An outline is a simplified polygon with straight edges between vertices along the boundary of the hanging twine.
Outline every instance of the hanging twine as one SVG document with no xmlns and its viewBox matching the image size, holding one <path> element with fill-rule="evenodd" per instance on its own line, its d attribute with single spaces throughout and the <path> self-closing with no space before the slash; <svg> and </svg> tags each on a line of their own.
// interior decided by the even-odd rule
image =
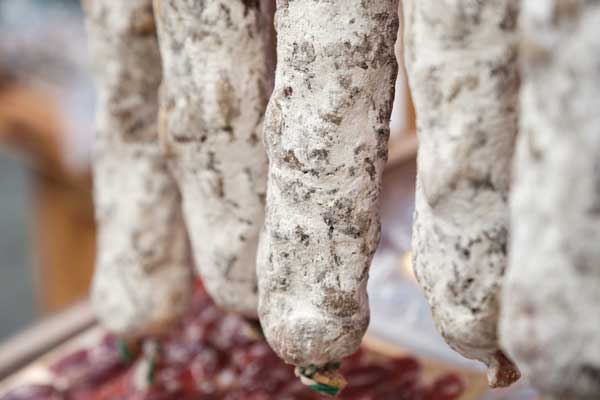
<svg viewBox="0 0 600 400">
<path fill-rule="evenodd" d="M 347 383 L 345 379 L 338 371 L 341 363 L 335 362 L 320 368 L 315 366 L 301 367 L 296 367 L 294 372 L 297 377 L 299 377 L 301 382 L 313 390 L 328 396 L 336 396 L 345 387 Z"/>
</svg>

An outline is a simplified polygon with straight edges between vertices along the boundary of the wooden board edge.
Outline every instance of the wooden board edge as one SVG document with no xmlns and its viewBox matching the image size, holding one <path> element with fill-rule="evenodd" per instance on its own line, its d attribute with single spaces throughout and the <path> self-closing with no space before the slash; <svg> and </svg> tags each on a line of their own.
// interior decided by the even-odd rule
<svg viewBox="0 0 600 400">
<path fill-rule="evenodd" d="M 0 380 L 3 380 L 29 363 L 47 353 L 52 349 L 91 327 L 95 324 L 96 320 L 90 305 L 86 300 L 71 307 L 67 310 L 45 319 L 6 341 L 0 345 Z"/>
</svg>

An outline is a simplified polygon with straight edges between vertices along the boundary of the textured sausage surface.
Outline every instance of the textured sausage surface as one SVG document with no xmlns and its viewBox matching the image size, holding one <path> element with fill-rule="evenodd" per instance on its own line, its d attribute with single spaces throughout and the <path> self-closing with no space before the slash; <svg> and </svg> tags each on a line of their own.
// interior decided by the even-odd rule
<svg viewBox="0 0 600 400">
<path fill-rule="evenodd" d="M 293 1 L 281 0 L 277 2 L 276 27 L 278 34 L 275 87 L 265 118 L 265 141 L 269 158 L 269 177 L 266 220 L 258 258 L 259 290 L 259 315 L 268 343 L 286 362 L 301 366 L 321 366 L 349 355 L 357 349 L 369 322 L 368 300 L 366 290 L 369 267 L 380 237 L 380 225 L 378 207 L 382 171 L 386 160 L 389 123 L 397 65 L 393 54 L 398 26 L 397 2 L 392 0 L 353 2 L 350 7 L 345 1 Z"/>
<path fill-rule="evenodd" d="M 563 399 L 598 399 L 600 391 L 600 34 L 600 1 L 525 0 L 523 4 L 522 26 L 523 32 L 523 80 L 521 96 L 521 131 L 517 146 L 511 201 L 511 249 L 510 262 L 503 291 L 501 329 L 502 342 L 521 368 L 525 377 L 548 395 Z"/>
<path fill-rule="evenodd" d="M 185 218 L 193 248 L 197 268 L 209 293 L 220 306 L 250 317 L 257 317 L 256 252 L 259 234 L 263 224 L 267 163 L 262 137 L 262 123 L 268 97 L 267 87 L 264 28 L 258 1 L 226 0 L 199 1 L 155 0 L 160 47 L 163 60 L 163 81 L 161 90 L 160 133 L 172 170 L 178 181 L 183 197 Z"/>
<path fill-rule="evenodd" d="M 408 73 L 416 109 L 420 147 L 419 152 L 415 219 L 413 234 L 414 265 L 416 276 L 428 299 L 438 328 L 448 343 L 464 356 L 487 363 L 490 386 L 505 386 L 518 378 L 518 372 L 498 346 L 497 327 L 500 288 L 507 260 L 508 222 L 509 218 L 508 197 L 512 156 L 517 127 L 518 85 L 517 50 L 517 32 L 518 0 L 484 1 L 407 0 L 405 4 L 405 44 Z"/>
<path fill-rule="evenodd" d="M 161 73 L 161 67 L 150 0 L 90 0 L 83 2 L 98 89 L 97 133 L 95 145 L 94 174 L 94 189 L 97 221 L 99 226 L 97 266 L 93 283 L 92 298 L 97 315 L 106 327 L 119 334 L 132 337 L 164 331 L 185 309 L 191 293 L 192 276 L 188 253 L 187 239 L 180 209 L 180 198 L 175 182 L 169 173 L 160 150 L 157 131 L 158 89 Z"/>
</svg>

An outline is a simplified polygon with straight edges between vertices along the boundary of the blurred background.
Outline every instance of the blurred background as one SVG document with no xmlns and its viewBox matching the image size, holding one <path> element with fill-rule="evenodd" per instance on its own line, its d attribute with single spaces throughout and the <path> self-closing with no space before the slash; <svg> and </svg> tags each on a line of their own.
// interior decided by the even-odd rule
<svg viewBox="0 0 600 400">
<path fill-rule="evenodd" d="M 84 297 L 88 286 L 94 255 L 94 231 L 91 195 L 90 167 L 93 112 L 93 87 L 88 71 L 84 31 L 80 6 L 77 0 L 0 0 L 0 340 L 16 333 L 42 316 L 58 311 Z"/>
</svg>

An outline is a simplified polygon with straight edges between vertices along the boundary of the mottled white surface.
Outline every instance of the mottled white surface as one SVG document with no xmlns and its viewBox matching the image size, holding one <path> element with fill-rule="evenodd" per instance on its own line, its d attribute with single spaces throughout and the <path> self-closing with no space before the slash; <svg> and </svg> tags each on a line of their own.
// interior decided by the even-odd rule
<svg viewBox="0 0 600 400">
<path fill-rule="evenodd" d="M 518 142 L 513 190 L 511 196 L 511 256 L 502 299 L 501 339 L 503 343 L 519 365 L 525 377 L 546 393 L 562 399 L 598 399 L 600 391 L 600 33 L 600 1 L 582 1 L 526 0 L 523 4 L 523 78 L 521 98 L 521 135 Z"/>
<path fill-rule="evenodd" d="M 487 363 L 490 386 L 505 386 L 517 378 L 519 374 L 502 353 L 497 342 L 498 297 L 506 264 L 508 232 L 508 194 L 510 178 L 510 166 L 517 127 L 518 82 L 516 29 L 518 9 L 518 0 L 506 0 L 490 2 L 466 1 L 410 0 L 405 2 L 405 54 L 417 115 L 417 124 L 420 141 L 413 245 L 415 274 L 429 301 L 437 327 L 451 347 L 467 357 Z"/>
<path fill-rule="evenodd" d="M 264 220 L 267 162 L 262 139 L 262 121 L 269 93 L 265 52 L 265 38 L 268 34 L 257 0 L 221 0 L 203 1 L 155 0 L 159 37 L 164 68 L 161 95 L 160 131 L 171 169 L 176 177 L 183 196 L 185 218 L 193 248 L 197 269 L 209 293 L 220 306 L 256 318 L 257 298 L 256 269 L 255 261 L 258 238 Z"/>
<path fill-rule="evenodd" d="M 130 337 L 166 331 L 172 321 L 182 314 L 188 302 L 193 283 L 187 248 L 187 240 L 180 210 L 180 197 L 174 180 L 169 173 L 160 151 L 157 132 L 158 86 L 160 81 L 161 67 L 150 0 L 130 0 L 123 2 L 108 0 L 87 0 L 84 4 L 98 92 L 97 128 L 94 167 L 94 189 L 97 219 L 99 228 L 97 262 L 92 291 L 92 300 L 99 319 L 110 331 Z"/>
<path fill-rule="evenodd" d="M 390 114 L 397 69 L 394 48 L 398 26 L 397 1 L 381 0 L 348 4 L 342 1 L 324 2 L 296 2 L 279 0 L 276 18 L 278 63 L 274 90 L 265 119 L 265 139 L 270 162 L 265 229 L 260 245 L 258 260 L 259 288 L 259 315 L 268 343 L 286 362 L 303 366 L 311 364 L 320 366 L 353 353 L 358 347 L 369 321 L 368 300 L 366 290 L 369 266 L 379 240 L 380 226 L 378 205 L 382 170 L 386 161 Z"/>
</svg>

